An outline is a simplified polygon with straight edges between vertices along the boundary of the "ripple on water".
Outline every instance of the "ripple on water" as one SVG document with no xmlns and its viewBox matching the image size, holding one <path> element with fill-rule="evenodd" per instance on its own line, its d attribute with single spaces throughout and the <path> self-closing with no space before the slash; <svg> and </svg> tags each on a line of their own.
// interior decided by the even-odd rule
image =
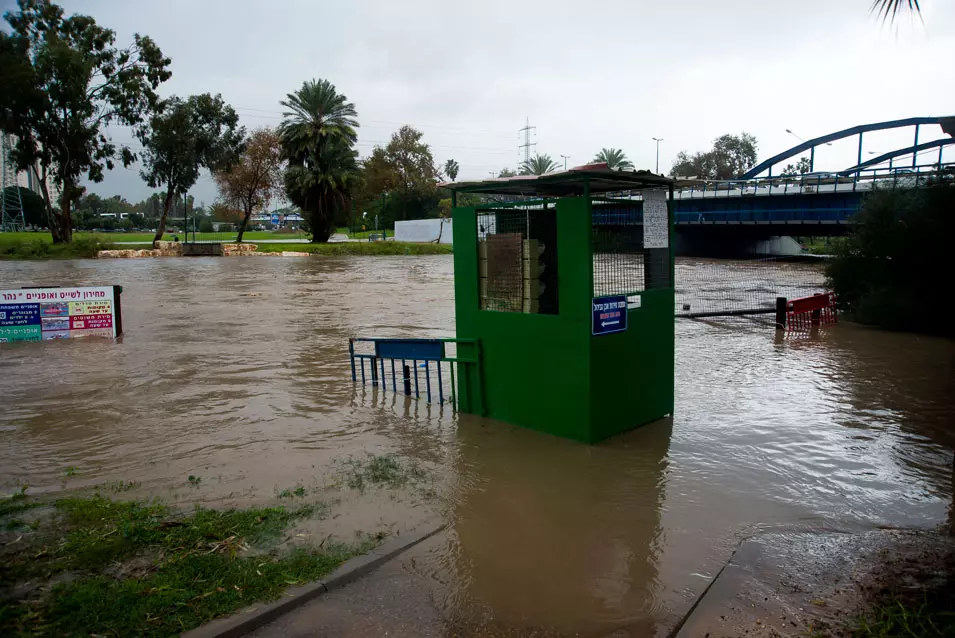
<svg viewBox="0 0 955 638">
<path fill-rule="evenodd" d="M 952 496 L 953 343 L 840 325 L 813 339 L 780 338 L 763 320 L 677 322 L 676 415 L 596 446 L 584 446 L 372 390 L 352 387 L 347 360 L 348 336 L 453 336 L 453 270 L 450 256 L 413 258 L 215 259 L 0 263 L 3 286 L 121 283 L 126 334 L 118 341 L 0 345 L 0 375 L 5 380 L 0 422 L 0 487 L 11 489 L 20 481 L 44 491 L 132 478 L 175 501 L 244 504 L 274 501 L 276 490 L 301 483 L 326 489 L 341 458 L 391 452 L 426 464 L 436 474 L 434 501 L 343 498 L 337 526 L 364 525 L 368 520 L 410 526 L 439 513 L 450 525 L 409 567 L 435 585 L 435 599 L 450 619 L 594 634 L 626 626 L 636 635 L 651 635 L 655 624 L 667 626 L 708 583 L 741 537 L 771 529 L 827 529 L 878 524 L 932 526 L 947 518 Z M 678 264 L 681 282 L 695 277 L 696 261 Z M 705 281 L 712 295 L 721 295 L 721 281 Z M 185 484 L 189 474 L 203 477 L 200 487 Z M 64 468 L 76 467 L 76 477 L 65 480 Z"/>
</svg>

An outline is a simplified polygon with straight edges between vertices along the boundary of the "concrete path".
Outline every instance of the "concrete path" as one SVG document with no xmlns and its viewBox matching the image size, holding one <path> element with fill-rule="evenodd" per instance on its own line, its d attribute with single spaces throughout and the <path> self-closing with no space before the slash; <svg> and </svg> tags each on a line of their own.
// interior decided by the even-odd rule
<svg viewBox="0 0 955 638">
<path fill-rule="evenodd" d="M 251 638 L 292 638 L 319 637 L 354 638 L 372 636 L 437 638 L 447 635 L 444 621 L 433 600 L 431 588 L 424 577 L 417 574 L 412 567 L 415 561 L 423 559 L 434 545 L 448 542 L 443 534 L 438 534 L 382 566 L 372 573 L 339 589 L 331 591 L 248 635 Z"/>
<path fill-rule="evenodd" d="M 955 560 L 955 539 L 929 531 L 874 530 L 862 533 L 768 533 L 744 541 L 721 572 L 671 635 L 676 638 L 793 637 L 810 635 L 810 631 L 836 636 L 865 610 L 875 594 L 901 582 L 922 582 L 926 569 Z M 551 632 L 499 625 L 489 618 L 460 619 L 447 617 L 448 591 L 429 575 L 433 570 L 429 562 L 448 541 L 447 531 L 434 535 L 361 578 L 312 600 L 247 635 L 256 638 L 301 638 L 387 636 L 400 638 L 477 637 L 552 637 Z M 634 638 L 649 634 L 636 627 L 610 633 L 608 638 Z"/>
</svg>

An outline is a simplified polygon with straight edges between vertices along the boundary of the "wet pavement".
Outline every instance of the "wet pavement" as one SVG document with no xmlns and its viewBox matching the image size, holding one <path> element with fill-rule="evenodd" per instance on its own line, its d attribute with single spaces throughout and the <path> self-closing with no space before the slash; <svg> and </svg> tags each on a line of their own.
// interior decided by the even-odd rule
<svg viewBox="0 0 955 638">
<path fill-rule="evenodd" d="M 952 518 L 952 410 L 955 405 L 955 343 L 843 324 L 810 336 L 776 334 L 766 319 L 677 322 L 676 415 L 596 446 L 586 446 L 427 404 L 352 386 L 348 369 L 348 336 L 453 336 L 453 273 L 451 256 L 393 258 L 179 259 L 0 263 L 0 286 L 123 284 L 124 335 L 116 344 L 105 340 L 0 345 L 0 491 L 28 484 L 33 494 L 136 480 L 130 495 L 220 506 L 278 503 L 281 491 L 301 485 L 310 498 L 334 503 L 332 516 L 301 532 L 306 539 L 330 534 L 347 539 L 356 531 L 398 533 L 436 521 L 448 522 L 448 531 L 384 571 L 395 597 L 417 611 L 422 596 L 431 606 L 403 619 L 452 634 L 481 635 L 472 628 L 492 628 L 501 635 L 667 635 L 743 540 L 767 531 L 862 531 L 879 525 L 932 528 Z M 395 454 L 428 470 L 428 485 L 398 491 L 341 489 L 342 462 L 369 454 Z M 680 284 L 691 287 L 693 277 L 719 295 L 730 295 L 700 263 L 682 261 Z M 368 591 L 355 599 L 371 601 L 352 617 L 367 619 L 380 592 Z"/>
<path fill-rule="evenodd" d="M 955 538 L 944 534 L 883 529 L 859 533 L 771 533 L 744 540 L 713 584 L 703 595 L 686 619 L 674 638 L 733 638 L 739 636 L 775 638 L 813 635 L 840 635 L 860 617 L 871 612 L 872 602 L 884 597 L 883 591 L 916 591 L 932 583 L 936 573 L 945 578 L 955 561 Z M 916 597 L 924 599 L 924 591 Z"/>
</svg>

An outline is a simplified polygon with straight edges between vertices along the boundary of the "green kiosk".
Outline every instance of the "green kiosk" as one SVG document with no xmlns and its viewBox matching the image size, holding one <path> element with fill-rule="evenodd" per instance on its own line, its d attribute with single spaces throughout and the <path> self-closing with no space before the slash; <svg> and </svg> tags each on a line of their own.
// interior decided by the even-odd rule
<svg viewBox="0 0 955 638">
<path fill-rule="evenodd" d="M 458 382 L 459 409 L 591 444 L 673 413 L 674 404 L 674 274 L 672 180 L 649 172 L 611 170 L 604 164 L 593 164 L 551 174 L 443 184 L 452 191 L 456 329 L 459 357 L 480 361 L 480 366 L 461 366 Z"/>
</svg>

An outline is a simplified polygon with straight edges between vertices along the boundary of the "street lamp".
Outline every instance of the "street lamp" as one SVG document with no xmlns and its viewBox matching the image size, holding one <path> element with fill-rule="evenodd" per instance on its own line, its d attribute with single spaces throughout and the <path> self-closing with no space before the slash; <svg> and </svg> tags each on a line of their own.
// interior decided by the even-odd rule
<svg viewBox="0 0 955 638">
<path fill-rule="evenodd" d="M 881 152 L 873 151 L 872 152 L 871 150 L 866 152 L 871 156 L 877 155 L 881 155 Z M 893 170 L 894 166 L 893 167 L 893 162 L 894 158 L 889 158 L 889 170 Z"/>
<path fill-rule="evenodd" d="M 571 156 L 561 154 L 560 157 L 562 157 L 564 160 L 564 169 L 566 172 L 567 168 L 567 159 Z"/>
<path fill-rule="evenodd" d="M 814 172 L 815 154 L 815 146 L 810 147 L 810 173 Z M 788 128 L 784 130 L 789 134 L 795 137 L 802 142 L 806 144 L 806 140 L 801 137 L 792 131 L 792 130 Z M 826 142 L 826 146 L 832 146 L 832 142 Z"/>
<path fill-rule="evenodd" d="M 788 129 L 785 129 L 786 133 L 792 135 L 802 142 L 804 142 L 804 144 L 806 140 L 805 140 L 798 135 L 793 132 L 792 130 L 787 128 Z"/>
<path fill-rule="evenodd" d="M 651 137 L 656 143 L 656 164 L 655 173 L 659 175 L 659 152 L 660 142 L 664 141 L 662 138 Z"/>
<path fill-rule="evenodd" d="M 792 130 L 787 128 L 785 131 L 790 134 L 797 138 L 799 140 L 804 143 L 807 141 L 799 136 L 800 135 L 795 134 Z M 832 142 L 825 142 L 826 146 L 832 146 Z"/>
</svg>

